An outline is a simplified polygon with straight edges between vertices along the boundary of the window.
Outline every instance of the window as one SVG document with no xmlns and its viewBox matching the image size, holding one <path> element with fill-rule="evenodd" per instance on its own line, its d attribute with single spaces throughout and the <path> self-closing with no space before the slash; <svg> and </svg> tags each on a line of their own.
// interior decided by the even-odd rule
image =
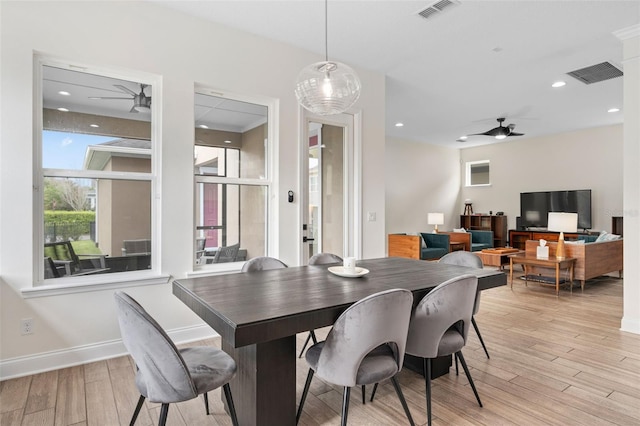
<svg viewBox="0 0 640 426">
<path fill-rule="evenodd" d="M 466 186 L 481 186 L 490 185 L 490 164 L 489 160 L 481 160 L 483 161 L 466 162 Z"/>
<path fill-rule="evenodd" d="M 119 76 L 38 58 L 41 86 L 41 114 L 37 122 L 40 126 L 36 146 L 41 155 L 37 162 L 35 181 L 39 183 L 35 198 L 36 225 L 41 242 L 37 247 L 34 268 L 39 283 L 92 283 L 114 281 L 114 273 L 129 274 L 156 268 L 153 229 L 154 211 L 153 190 L 155 183 L 151 103 L 153 86 L 151 82 Z"/>
<path fill-rule="evenodd" d="M 270 186 L 269 168 L 268 106 L 206 94 L 207 89 L 201 89 L 195 96 L 195 141 L 194 146 L 195 212 L 194 262 L 201 268 L 217 268 L 213 264 L 243 261 L 253 257 L 266 255 L 268 240 L 268 197 Z"/>
</svg>

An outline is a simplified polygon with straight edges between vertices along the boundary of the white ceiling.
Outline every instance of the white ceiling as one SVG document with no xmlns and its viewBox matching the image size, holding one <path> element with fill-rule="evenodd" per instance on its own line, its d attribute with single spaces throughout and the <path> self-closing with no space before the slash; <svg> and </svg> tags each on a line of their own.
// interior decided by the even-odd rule
<svg viewBox="0 0 640 426">
<path fill-rule="evenodd" d="M 382 73 L 386 76 L 386 132 L 388 136 L 460 148 L 497 142 L 493 137 L 472 136 L 465 142 L 455 142 L 462 135 L 483 132 L 497 126 L 497 117 L 507 117 L 505 124 L 514 123 L 516 132 L 526 133 L 520 139 L 619 123 L 623 121 L 623 112 L 606 113 L 610 107 L 622 108 L 622 77 L 588 85 L 568 76 L 567 72 L 608 61 L 622 70 L 622 44 L 611 32 L 640 23 L 640 1 L 523 1 L 463 1 L 430 19 L 421 18 L 417 13 L 434 3 L 429 1 L 356 1 L 328 0 L 328 34 L 329 58 Z M 159 4 L 215 22 L 294 45 L 324 55 L 324 2 L 320 0 L 270 1 L 153 1 Z M 551 89 L 551 83 L 563 79 L 568 85 L 559 89 Z M 395 122 L 403 122 L 405 127 L 395 127 Z"/>
</svg>

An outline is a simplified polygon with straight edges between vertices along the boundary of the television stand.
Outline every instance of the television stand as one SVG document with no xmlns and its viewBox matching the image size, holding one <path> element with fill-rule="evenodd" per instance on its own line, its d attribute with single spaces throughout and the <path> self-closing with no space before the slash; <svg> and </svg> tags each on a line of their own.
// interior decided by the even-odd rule
<svg viewBox="0 0 640 426">
<path fill-rule="evenodd" d="M 525 250 L 525 244 L 527 240 L 538 240 L 543 239 L 549 241 L 558 241 L 560 233 L 561 232 L 549 231 L 544 228 L 541 230 L 535 230 L 530 227 L 528 230 L 509 230 L 509 245 L 514 248 Z M 591 235 L 588 233 L 566 233 L 565 231 L 564 236 L 565 240 L 573 240 L 577 239 L 579 235 Z"/>
</svg>

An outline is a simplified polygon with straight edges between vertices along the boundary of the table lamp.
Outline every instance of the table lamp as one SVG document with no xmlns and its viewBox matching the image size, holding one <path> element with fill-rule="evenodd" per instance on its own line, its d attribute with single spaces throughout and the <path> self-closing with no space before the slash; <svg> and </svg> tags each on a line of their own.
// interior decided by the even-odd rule
<svg viewBox="0 0 640 426">
<path fill-rule="evenodd" d="M 577 232 L 577 225 L 578 217 L 577 213 L 553 212 L 548 213 L 548 225 L 547 227 L 549 231 L 560 232 L 556 250 L 556 258 L 562 259 L 566 257 L 566 253 L 564 241 L 564 232 Z"/>
<path fill-rule="evenodd" d="M 431 225 L 435 225 L 434 231 L 433 232 L 437 234 L 438 230 L 437 226 L 440 225 L 444 224 L 444 214 L 442 213 L 428 213 L 428 224 Z"/>
</svg>

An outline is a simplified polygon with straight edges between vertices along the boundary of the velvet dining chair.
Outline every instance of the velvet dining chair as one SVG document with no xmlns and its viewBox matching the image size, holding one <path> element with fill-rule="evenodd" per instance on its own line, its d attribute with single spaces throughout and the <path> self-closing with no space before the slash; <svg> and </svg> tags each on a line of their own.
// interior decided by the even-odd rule
<svg viewBox="0 0 640 426">
<path fill-rule="evenodd" d="M 477 277 L 469 274 L 450 279 L 444 282 L 425 295 L 412 312 L 407 339 L 406 353 L 423 359 L 425 382 L 428 425 L 431 426 L 431 361 L 436 358 L 453 354 L 460 362 L 479 405 L 483 407 L 480 398 L 462 353 L 462 349 L 466 344 L 477 288 Z"/>
<path fill-rule="evenodd" d="M 343 258 L 339 256 L 332 253 L 318 253 L 309 258 L 308 265 L 317 265 L 342 264 Z M 314 330 L 310 330 L 310 331 L 300 352 L 299 357 L 300 359 L 311 339 L 313 341 L 313 345 L 317 343 L 317 337 Z"/>
<path fill-rule="evenodd" d="M 341 425 L 347 425 L 348 412 L 351 387 L 377 383 L 387 379 L 391 380 L 410 424 L 415 425 L 396 377 L 403 365 L 406 341 L 413 296 L 408 289 L 391 289 L 372 294 L 358 301 L 345 310 L 336 320 L 325 341 L 312 345 L 305 354 L 309 369 L 296 417 L 296 424 L 300 420 L 307 394 L 314 375 L 326 382 L 343 387 L 343 398 L 341 418 Z"/>
<path fill-rule="evenodd" d="M 287 268 L 286 264 L 278 259 L 272 257 L 264 256 L 261 256 L 252 258 L 245 262 L 240 272 L 252 272 Z"/>
<path fill-rule="evenodd" d="M 238 423 L 229 382 L 235 375 L 237 368 L 235 361 L 222 350 L 208 346 L 200 346 L 178 349 L 160 326 L 137 301 L 123 291 L 118 291 L 114 294 L 119 324 L 123 342 L 133 359 L 137 368 L 135 380 L 140 396 L 130 423 L 133 426 L 145 400 L 162 404 L 158 426 L 166 425 L 169 404 L 189 400 L 202 394 L 204 398 L 206 413 L 210 414 L 207 393 L 222 386 L 233 425 L 237 426 Z"/>
<path fill-rule="evenodd" d="M 447 254 L 440 259 L 439 263 L 464 266 L 480 269 L 484 267 L 481 259 L 477 255 L 467 251 L 456 251 Z M 481 334 L 478 326 L 475 320 L 475 316 L 479 311 L 481 291 L 477 291 L 473 311 L 471 322 L 488 359 L 490 359 L 490 357 L 484 341 Z M 456 361 L 456 372 L 457 370 L 457 359 Z"/>
</svg>

